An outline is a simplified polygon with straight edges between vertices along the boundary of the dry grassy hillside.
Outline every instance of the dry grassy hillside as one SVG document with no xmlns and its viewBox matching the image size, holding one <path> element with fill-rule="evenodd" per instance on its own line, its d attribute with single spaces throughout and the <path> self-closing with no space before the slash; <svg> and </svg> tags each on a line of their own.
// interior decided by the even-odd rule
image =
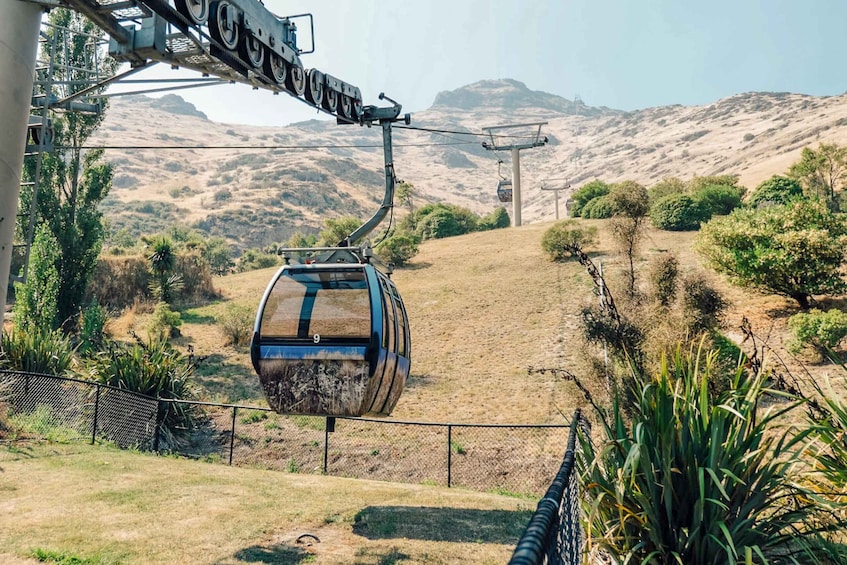
<svg viewBox="0 0 847 565">
<path fill-rule="evenodd" d="M 283 240 L 296 229 L 317 228 L 324 218 L 352 214 L 363 217 L 373 212 L 383 190 L 381 136 L 379 130 L 315 120 L 280 128 L 219 124 L 204 119 L 193 107 L 134 97 L 115 99 L 93 141 L 111 146 L 188 146 L 194 149 L 109 149 L 106 157 L 116 165 L 115 186 L 107 202 L 107 215 L 116 227 L 127 227 L 136 232 L 162 229 L 172 223 L 188 223 L 211 235 L 222 235 L 241 246 L 257 246 Z M 797 159 L 802 148 L 825 142 L 847 143 L 847 96 L 817 97 L 786 93 L 745 93 L 702 106 L 669 106 L 626 112 L 589 106 L 532 90 L 515 80 L 483 81 L 437 96 L 433 107 L 412 115 L 412 126 L 456 132 L 480 132 L 483 127 L 515 122 L 548 121 L 541 132 L 551 140 L 546 147 L 522 152 L 523 220 L 527 223 L 554 219 L 553 192 L 540 190 L 545 179 L 568 178 L 573 188 L 593 178 L 611 181 L 630 179 L 649 185 L 667 176 L 737 174 L 748 189 L 775 174 L 781 174 Z M 509 154 L 482 149 L 481 137 L 451 133 L 434 133 L 395 128 L 395 164 L 398 177 L 417 186 L 420 201 L 449 201 L 485 214 L 496 207 L 497 157 L 504 159 L 503 174 L 510 177 Z M 207 150 L 199 146 L 225 146 L 233 149 Z"/>
<path fill-rule="evenodd" d="M 425 242 L 409 268 L 397 271 L 394 277 L 407 305 L 413 334 L 412 377 L 391 418 L 443 422 L 520 423 L 564 422 L 585 401 L 572 383 L 561 381 L 551 374 L 529 374 L 529 368 L 563 368 L 584 374 L 578 330 L 580 310 L 595 300 L 590 279 L 576 262 L 550 263 L 540 249 L 540 238 L 551 222 Z M 255 307 L 273 271 L 265 269 L 216 279 L 225 299 L 219 303 L 186 311 L 181 345 L 193 344 L 198 354 L 211 356 L 202 370 L 201 382 L 220 399 L 240 398 L 261 399 L 258 382 L 250 367 L 246 348 L 226 347 L 213 319 L 231 302 Z M 698 257 L 690 249 L 695 234 L 649 231 L 638 263 L 642 273 L 650 256 L 667 249 L 678 255 L 684 272 L 699 272 L 713 279 L 733 304 L 727 317 L 727 334 L 740 341 L 739 327 L 743 317 L 750 319 L 756 332 L 767 338 L 783 356 L 787 317 L 797 312 L 793 303 L 777 297 L 756 295 L 730 286 L 702 271 Z M 606 221 L 590 221 L 600 228 L 601 244 L 592 259 L 602 264 L 611 285 L 618 279 L 622 264 L 606 233 Z M 827 367 L 811 367 L 819 375 Z M 594 383 L 595 390 L 602 392 L 601 383 Z M 143 318 L 136 319 L 139 328 L 144 324 Z"/>
</svg>

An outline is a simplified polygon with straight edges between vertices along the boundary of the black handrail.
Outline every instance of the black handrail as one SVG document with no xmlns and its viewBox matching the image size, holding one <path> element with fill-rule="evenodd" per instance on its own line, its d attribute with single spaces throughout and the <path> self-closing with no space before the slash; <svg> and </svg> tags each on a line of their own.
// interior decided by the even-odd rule
<svg viewBox="0 0 847 565">
<path fill-rule="evenodd" d="M 568 527 L 579 536 L 580 528 L 577 516 L 563 515 L 563 499 L 567 492 L 567 488 L 573 479 L 576 443 L 579 422 L 582 418 L 581 411 L 577 408 L 572 419 L 568 443 L 561 467 L 549 488 L 539 503 L 535 512 L 519 541 L 510 561 L 510 565 L 536 565 L 544 563 L 581 563 L 581 555 L 561 556 L 552 546 L 558 545 L 558 532 L 560 523 L 576 519 L 577 524 L 572 524 Z M 578 539 L 576 544 L 568 544 L 578 548 L 581 544 Z"/>
</svg>

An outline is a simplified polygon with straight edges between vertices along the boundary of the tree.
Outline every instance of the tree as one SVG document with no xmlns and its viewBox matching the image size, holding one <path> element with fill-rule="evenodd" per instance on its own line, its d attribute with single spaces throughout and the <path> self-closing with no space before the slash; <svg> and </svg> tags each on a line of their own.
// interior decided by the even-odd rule
<svg viewBox="0 0 847 565">
<path fill-rule="evenodd" d="M 383 241 L 376 246 L 375 251 L 382 261 L 399 266 L 405 265 L 412 257 L 418 253 L 418 243 L 416 237 L 407 233 L 396 233 Z"/>
<path fill-rule="evenodd" d="M 30 335 L 49 333 L 57 327 L 57 307 L 59 292 L 59 274 L 56 266 L 58 259 L 58 248 L 56 240 L 48 226 L 42 224 L 35 235 L 32 247 L 30 261 L 31 265 L 26 282 L 15 286 L 16 301 L 14 305 L 15 325 L 18 330 Z"/>
<path fill-rule="evenodd" d="M 830 211 L 823 202 L 812 200 L 801 200 L 784 205 L 755 209 L 738 209 L 728 216 L 714 219 L 703 226 L 696 242 L 696 248 L 714 270 L 729 276 L 735 284 L 793 298 L 804 310 L 810 307 L 810 297 L 814 294 L 840 293 L 847 290 L 847 285 L 840 275 L 840 268 L 844 260 L 844 249 L 847 242 L 847 219 Z"/>
<path fill-rule="evenodd" d="M 821 143 L 816 151 L 807 147 L 802 150 L 800 160 L 789 168 L 789 177 L 800 182 L 807 196 L 822 198 L 832 206 L 835 204 L 835 191 L 843 188 L 845 177 L 847 173 L 847 148 L 834 144 Z"/>
<path fill-rule="evenodd" d="M 89 281 L 97 262 L 105 235 L 103 216 L 97 207 L 110 191 L 112 176 L 112 166 L 102 161 L 103 150 L 83 150 L 85 142 L 104 119 L 104 113 L 91 114 L 69 111 L 53 117 L 55 151 L 43 156 L 37 197 L 37 215 L 49 228 L 57 241 L 59 252 L 56 259 L 56 266 L 59 277 L 59 289 L 57 303 L 57 320 L 66 331 L 72 331 L 81 308 Z M 116 63 L 111 59 L 93 51 L 85 37 L 100 35 L 100 29 L 78 13 L 65 9 L 54 9 L 49 16 L 49 22 L 55 26 L 67 28 L 77 33 L 67 49 L 58 50 L 56 62 L 69 67 L 68 84 L 58 86 L 68 89 L 62 94 L 72 94 L 86 87 L 90 78 L 86 69 L 98 68 L 101 78 L 114 74 Z M 21 211 L 29 210 L 33 201 L 32 189 L 21 191 Z M 34 163 L 29 163 L 24 171 L 25 180 L 34 179 Z"/>
<path fill-rule="evenodd" d="M 182 282 L 179 276 L 173 273 L 176 264 L 177 256 L 174 244 L 168 236 L 161 235 L 154 238 L 150 244 L 150 253 L 148 257 L 150 268 L 155 278 L 154 294 L 161 300 L 167 303 L 172 301 L 174 293 L 182 287 Z"/>
<path fill-rule="evenodd" d="M 748 206 L 755 207 L 766 205 L 777 205 L 786 204 L 793 200 L 803 197 L 803 191 L 802 187 L 798 181 L 784 176 L 776 175 L 764 181 L 755 188 L 748 202 Z"/>
<path fill-rule="evenodd" d="M 397 185 L 395 193 L 397 201 L 401 206 L 407 206 L 410 215 L 414 216 L 414 199 L 417 193 L 415 187 L 410 183 L 402 182 Z"/>
<path fill-rule="evenodd" d="M 634 266 L 634 258 L 643 233 L 649 208 L 649 197 L 645 187 L 633 181 L 624 181 L 614 185 L 608 196 L 613 209 L 613 215 L 611 223 L 611 232 L 617 244 L 628 260 L 629 266 L 629 283 L 628 292 L 630 297 L 635 296 L 636 284 Z"/>
<path fill-rule="evenodd" d="M 349 235 L 362 225 L 362 221 L 354 216 L 345 216 L 338 218 L 326 218 L 324 221 L 324 228 L 320 233 L 318 242 L 320 246 L 336 246 L 343 242 Z"/>
<path fill-rule="evenodd" d="M 218 237 L 210 237 L 202 247 L 202 257 L 208 264 L 212 272 L 217 275 L 224 275 L 232 271 L 235 265 L 231 246 L 222 238 Z"/>
</svg>

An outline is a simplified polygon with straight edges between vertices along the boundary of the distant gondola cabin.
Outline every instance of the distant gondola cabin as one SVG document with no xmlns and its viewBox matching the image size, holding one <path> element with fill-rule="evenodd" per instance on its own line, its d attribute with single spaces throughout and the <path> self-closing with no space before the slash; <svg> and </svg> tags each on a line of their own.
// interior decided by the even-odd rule
<svg viewBox="0 0 847 565">
<path fill-rule="evenodd" d="M 497 191 L 498 200 L 505 203 L 512 202 L 513 198 L 512 185 L 512 181 L 503 179 L 498 182 Z"/>
</svg>

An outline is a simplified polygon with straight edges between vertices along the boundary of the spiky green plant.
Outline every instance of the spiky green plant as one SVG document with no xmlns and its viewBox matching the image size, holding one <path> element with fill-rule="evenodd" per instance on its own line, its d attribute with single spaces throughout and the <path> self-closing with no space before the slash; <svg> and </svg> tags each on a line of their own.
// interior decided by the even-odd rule
<svg viewBox="0 0 847 565">
<path fill-rule="evenodd" d="M 93 357 L 88 366 L 88 374 L 91 379 L 100 383 L 166 400 L 193 400 L 196 395 L 193 377 L 194 364 L 170 345 L 165 339 L 154 337 L 148 344 L 137 338 L 134 344 L 112 343 L 104 350 L 99 352 Z M 169 440 L 173 440 L 192 427 L 195 420 L 195 412 L 191 404 L 169 402 L 163 405 L 162 423 Z"/>
<path fill-rule="evenodd" d="M 670 362 L 664 357 L 655 375 L 634 374 L 631 380 L 637 405 L 624 413 L 619 394 L 609 414 L 601 413 L 604 438 L 595 449 L 589 440 L 582 438 L 583 455 L 577 460 L 586 497 L 582 501 L 590 550 L 605 553 L 617 563 L 667 564 L 788 563 L 845 563 L 846 548 L 829 542 L 825 534 L 837 527 L 813 490 L 801 483 L 803 453 L 813 440 L 811 428 L 781 427 L 782 418 L 801 405 L 802 401 L 766 387 L 767 375 L 736 370 L 729 388 L 716 396 L 709 394 L 710 373 L 715 369 L 715 354 L 679 350 Z M 769 397 L 768 408 L 762 406 L 765 395 Z"/>
<path fill-rule="evenodd" d="M 4 331 L 2 335 L 2 353 L 0 353 L 0 368 L 35 373 L 40 373 L 61 376 L 67 373 L 70 369 L 74 359 L 74 349 L 68 338 L 59 330 L 38 330 L 26 331 L 16 328 L 8 332 Z"/>
</svg>

